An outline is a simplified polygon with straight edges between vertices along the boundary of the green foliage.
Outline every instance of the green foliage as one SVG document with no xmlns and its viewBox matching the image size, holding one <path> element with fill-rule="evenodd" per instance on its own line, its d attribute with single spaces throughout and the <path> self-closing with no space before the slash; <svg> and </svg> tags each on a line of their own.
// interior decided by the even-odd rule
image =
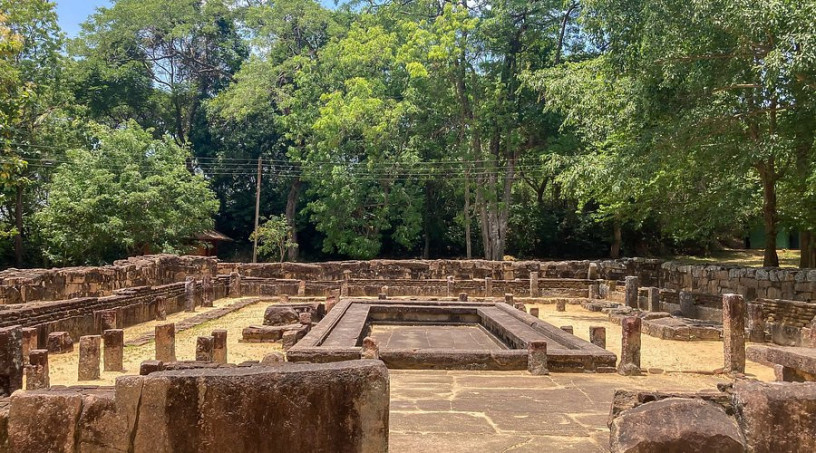
<svg viewBox="0 0 816 453">
<path fill-rule="evenodd" d="M 82 264 L 106 262 L 136 253 L 184 250 L 189 249 L 196 234 L 213 227 L 211 218 L 218 208 L 218 204 L 204 177 L 189 173 L 186 162 L 190 154 L 167 137 L 157 140 L 152 138 L 151 133 L 130 122 L 125 128 L 113 130 L 103 126 L 96 126 L 91 148 L 69 150 L 66 163 L 57 169 L 49 186 L 48 203 L 35 217 L 48 259 L 57 264 Z"/>
<path fill-rule="evenodd" d="M 286 216 L 271 216 L 262 223 L 254 233 L 250 236 L 250 240 L 257 240 L 258 244 L 257 251 L 260 256 L 283 262 L 286 257 L 287 250 L 292 247 L 297 247 L 297 243 L 292 240 L 292 230 Z"/>
</svg>

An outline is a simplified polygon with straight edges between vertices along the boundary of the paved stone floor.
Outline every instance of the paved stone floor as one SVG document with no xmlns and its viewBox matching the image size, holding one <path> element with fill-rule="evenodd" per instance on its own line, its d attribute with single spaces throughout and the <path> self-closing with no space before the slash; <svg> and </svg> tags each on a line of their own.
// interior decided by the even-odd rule
<svg viewBox="0 0 816 453">
<path fill-rule="evenodd" d="M 614 374 L 553 374 L 549 376 L 532 376 L 525 372 L 410 371 L 391 370 L 390 452 L 425 452 L 444 453 L 467 452 L 607 452 L 609 431 L 606 422 L 615 389 L 633 389 L 672 391 L 692 391 L 716 389 L 716 383 L 725 381 L 711 376 L 680 374 L 625 377 Z"/>
<path fill-rule="evenodd" d="M 371 334 L 377 339 L 381 349 L 438 349 L 499 350 L 507 348 L 499 340 L 479 325 L 460 325 L 454 326 L 446 325 L 380 325 L 374 324 Z"/>
</svg>

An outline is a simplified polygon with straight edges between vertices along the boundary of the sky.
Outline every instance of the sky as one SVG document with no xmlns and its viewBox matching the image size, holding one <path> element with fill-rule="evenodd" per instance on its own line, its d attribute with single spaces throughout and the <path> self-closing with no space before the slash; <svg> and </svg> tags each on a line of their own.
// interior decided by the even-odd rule
<svg viewBox="0 0 816 453">
<path fill-rule="evenodd" d="M 98 7 L 109 7 L 112 3 L 108 0 L 52 0 L 57 5 L 56 8 L 59 18 L 59 24 L 68 37 L 72 38 L 78 35 L 80 28 L 80 24 L 86 20 L 89 15 L 93 14 Z M 329 7 L 334 7 L 334 0 L 321 0 L 322 4 Z"/>
</svg>

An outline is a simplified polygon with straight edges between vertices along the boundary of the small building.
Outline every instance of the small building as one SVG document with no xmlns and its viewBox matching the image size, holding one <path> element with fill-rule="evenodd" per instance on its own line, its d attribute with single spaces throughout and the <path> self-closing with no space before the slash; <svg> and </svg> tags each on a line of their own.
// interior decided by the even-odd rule
<svg viewBox="0 0 816 453">
<path fill-rule="evenodd" d="M 216 230 L 207 230 L 196 235 L 196 240 L 198 243 L 196 250 L 193 254 L 201 256 L 217 256 L 218 244 L 221 242 L 231 242 L 234 240 Z"/>
</svg>

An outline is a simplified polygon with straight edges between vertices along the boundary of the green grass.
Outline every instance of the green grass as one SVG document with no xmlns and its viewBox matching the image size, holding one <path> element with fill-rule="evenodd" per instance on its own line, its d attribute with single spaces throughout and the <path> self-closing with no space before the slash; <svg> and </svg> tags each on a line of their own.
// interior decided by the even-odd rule
<svg viewBox="0 0 816 453">
<path fill-rule="evenodd" d="M 763 261 L 763 250 L 724 250 L 711 253 L 711 256 L 677 256 L 672 258 L 672 260 L 687 264 L 719 264 L 749 267 L 762 267 Z M 798 267 L 800 255 L 799 250 L 777 250 L 781 267 Z"/>
</svg>

